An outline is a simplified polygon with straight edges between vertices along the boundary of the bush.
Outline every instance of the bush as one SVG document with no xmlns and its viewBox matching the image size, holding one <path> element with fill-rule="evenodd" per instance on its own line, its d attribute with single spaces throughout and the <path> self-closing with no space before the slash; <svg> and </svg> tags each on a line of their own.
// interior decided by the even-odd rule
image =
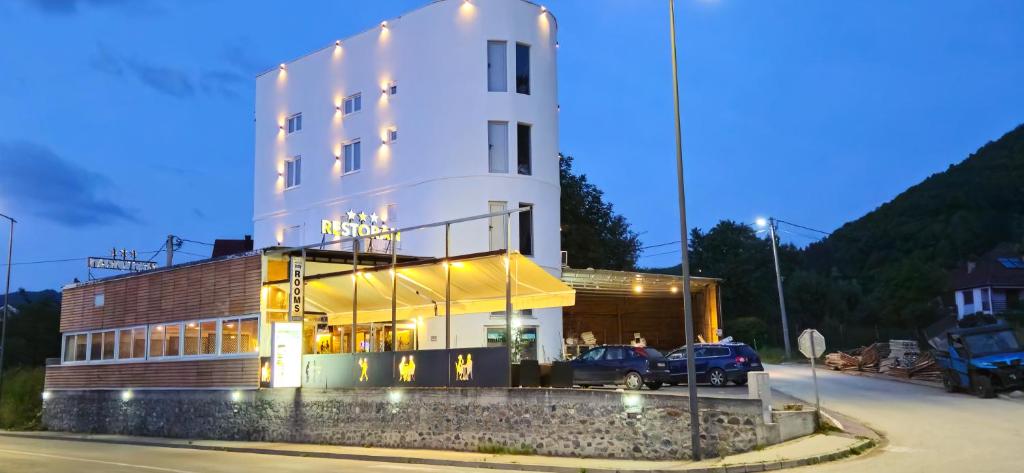
<svg viewBox="0 0 1024 473">
<path fill-rule="evenodd" d="M 2 400 L 0 398 L 0 428 L 6 429 L 27 430 L 39 429 L 41 425 L 42 392 L 43 388 L 45 371 L 43 367 L 30 367 L 26 368 L 9 368 L 3 372 Z"/>
</svg>

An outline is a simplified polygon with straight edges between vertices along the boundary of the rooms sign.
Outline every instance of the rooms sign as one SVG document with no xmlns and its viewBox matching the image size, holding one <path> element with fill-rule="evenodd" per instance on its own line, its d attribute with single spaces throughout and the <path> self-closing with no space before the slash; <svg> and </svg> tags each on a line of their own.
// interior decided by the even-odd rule
<svg viewBox="0 0 1024 473">
<path fill-rule="evenodd" d="M 375 213 L 367 214 L 361 211 L 357 213 L 350 209 L 346 214 L 347 221 L 323 219 L 321 223 L 322 235 L 333 235 L 337 237 L 366 237 L 384 240 L 391 240 L 393 228 L 389 227 L 383 219 Z M 396 241 L 400 241 L 402 235 L 397 232 L 393 235 Z"/>
</svg>

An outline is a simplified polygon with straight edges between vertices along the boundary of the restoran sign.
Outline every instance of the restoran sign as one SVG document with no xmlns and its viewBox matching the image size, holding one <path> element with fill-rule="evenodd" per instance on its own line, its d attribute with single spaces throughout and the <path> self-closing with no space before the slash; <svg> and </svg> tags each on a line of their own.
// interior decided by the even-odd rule
<svg viewBox="0 0 1024 473">
<path fill-rule="evenodd" d="M 322 235 L 333 235 L 337 237 L 367 237 L 375 239 L 392 240 L 392 228 L 387 225 L 383 218 L 374 213 L 368 215 L 362 211 L 357 214 L 352 209 L 345 214 L 347 221 L 323 219 L 321 223 Z M 400 241 L 402 235 L 398 231 L 394 235 L 395 241 Z"/>
</svg>

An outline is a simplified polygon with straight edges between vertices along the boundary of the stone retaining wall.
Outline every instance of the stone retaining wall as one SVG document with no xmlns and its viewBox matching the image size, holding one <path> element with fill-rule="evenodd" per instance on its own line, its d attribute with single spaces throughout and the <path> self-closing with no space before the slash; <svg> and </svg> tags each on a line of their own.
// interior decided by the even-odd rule
<svg viewBox="0 0 1024 473">
<path fill-rule="evenodd" d="M 422 389 L 301 390 L 279 389 L 237 392 L 188 390 L 134 390 L 126 401 L 122 391 L 52 391 L 44 402 L 43 421 L 48 430 L 205 439 L 314 443 L 360 446 L 477 451 L 482 448 L 525 451 L 545 455 L 667 460 L 690 457 L 688 398 L 680 396 L 595 390 L 482 388 Z M 761 402 L 755 399 L 701 399 L 701 435 L 705 456 L 717 456 L 747 451 L 772 439 L 762 419 Z"/>
</svg>

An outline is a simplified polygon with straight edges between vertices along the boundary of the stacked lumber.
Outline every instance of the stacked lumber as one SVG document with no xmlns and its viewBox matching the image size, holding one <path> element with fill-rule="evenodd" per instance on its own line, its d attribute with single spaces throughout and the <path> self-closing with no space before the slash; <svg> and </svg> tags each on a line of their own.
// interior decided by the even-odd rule
<svg viewBox="0 0 1024 473">
<path fill-rule="evenodd" d="M 855 371 L 880 373 L 899 378 L 941 382 L 941 371 L 933 355 L 927 352 L 923 353 L 918 352 L 916 342 L 899 340 L 894 340 L 887 343 L 875 343 L 868 346 L 846 351 L 830 353 L 825 358 L 825 364 L 835 371 Z"/>
</svg>

